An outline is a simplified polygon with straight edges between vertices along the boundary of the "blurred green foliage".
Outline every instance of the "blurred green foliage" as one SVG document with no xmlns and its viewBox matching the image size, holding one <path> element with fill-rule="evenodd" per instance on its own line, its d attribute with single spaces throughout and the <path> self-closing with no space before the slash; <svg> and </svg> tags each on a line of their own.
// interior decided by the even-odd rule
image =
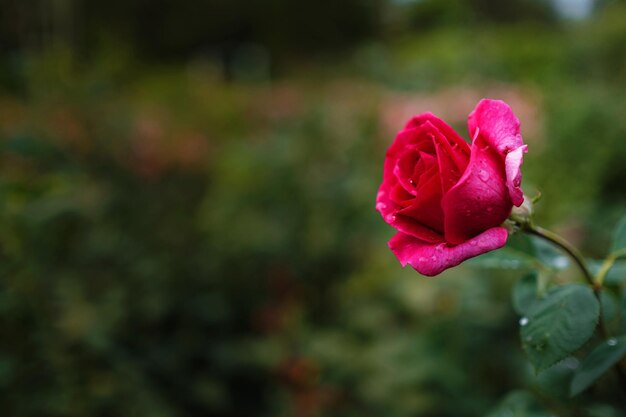
<svg viewBox="0 0 626 417">
<path fill-rule="evenodd" d="M 3 415 L 18 416 L 465 416 L 542 414 L 541 406 L 560 416 L 620 416 L 611 375 L 602 380 L 595 394 L 570 400 L 565 380 L 573 375 L 567 359 L 536 378 L 523 358 L 510 294 L 513 284 L 526 273 L 506 263 L 464 265 L 431 280 L 401 268 L 385 245 L 392 232 L 374 210 L 374 199 L 381 176 L 384 151 L 409 112 L 440 111 L 466 137 L 464 119 L 479 97 L 507 99 L 522 119 L 522 130 L 530 148 L 524 167 L 526 192 L 543 192 L 537 211 L 543 224 L 558 227 L 598 258 L 608 251 L 611 228 L 626 206 L 626 79 L 626 10 L 621 2 L 610 2 L 587 22 L 560 22 L 542 2 L 517 0 L 507 6 L 495 1 L 410 2 L 390 9 L 382 2 L 326 2 L 322 8 L 303 1 L 304 10 L 282 1 L 241 6 L 243 2 L 161 2 L 146 16 L 152 2 L 113 2 L 85 7 L 85 39 L 69 34 L 65 43 L 24 40 L 9 24 L 0 64 L 0 398 Z M 2 21 L 23 12 L 18 1 L 9 2 Z M 248 27 L 237 35 L 225 15 Z M 211 53 L 195 53 L 204 47 L 196 40 L 204 38 Z M 302 20 L 285 20 L 284 7 Z M 509 12 L 524 8 L 515 20 Z M 308 51 L 328 53 L 306 58 Z"/>
</svg>

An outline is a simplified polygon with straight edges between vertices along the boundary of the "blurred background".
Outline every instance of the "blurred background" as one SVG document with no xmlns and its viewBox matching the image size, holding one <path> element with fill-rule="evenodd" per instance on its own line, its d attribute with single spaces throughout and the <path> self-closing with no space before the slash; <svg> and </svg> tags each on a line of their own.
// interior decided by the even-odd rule
<svg viewBox="0 0 626 417">
<path fill-rule="evenodd" d="M 510 295 L 512 285 L 524 274 L 524 265 L 503 255 L 485 256 L 430 280 L 400 266 L 386 245 L 393 232 L 373 208 L 385 150 L 409 116 L 429 110 L 450 122 L 466 138 L 466 117 L 481 97 L 504 99 L 520 118 L 529 149 L 523 169 L 526 194 L 543 193 L 537 209 L 540 224 L 560 231 L 593 257 L 605 256 L 613 226 L 626 209 L 626 0 L 131 0 L 1 0 L 0 5 L 0 407 L 5 416 L 295 416 L 485 416 L 512 390 L 526 389 L 543 397 L 554 386 L 535 376 L 523 357 Z M 615 416 L 600 406 L 588 415 Z M 548 394 L 566 399 L 566 391 Z"/>
</svg>

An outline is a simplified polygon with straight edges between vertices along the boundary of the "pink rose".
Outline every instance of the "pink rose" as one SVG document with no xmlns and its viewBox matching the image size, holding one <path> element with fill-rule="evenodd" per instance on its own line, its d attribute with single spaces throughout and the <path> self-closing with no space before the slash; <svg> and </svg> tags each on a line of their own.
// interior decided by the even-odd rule
<svg viewBox="0 0 626 417">
<path fill-rule="evenodd" d="M 524 199 L 520 186 L 523 155 L 527 150 L 520 133 L 519 121 L 504 101 L 483 99 L 469 116 L 468 127 L 472 142 L 471 147 L 446 123 L 429 112 L 411 119 L 386 152 L 383 180 L 378 192 L 376 208 L 387 222 L 399 231 L 389 242 L 389 246 L 404 267 L 408 263 L 421 274 L 433 276 L 470 258 L 502 247 L 507 241 L 507 230 L 500 226 L 508 217 L 514 205 L 520 206 Z"/>
</svg>

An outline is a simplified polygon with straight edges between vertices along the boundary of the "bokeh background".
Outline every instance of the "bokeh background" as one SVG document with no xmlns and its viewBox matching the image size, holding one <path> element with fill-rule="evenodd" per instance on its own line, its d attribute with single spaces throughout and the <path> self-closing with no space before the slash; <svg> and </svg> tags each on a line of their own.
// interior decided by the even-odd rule
<svg viewBox="0 0 626 417">
<path fill-rule="evenodd" d="M 523 169 L 526 194 L 543 193 L 536 213 L 541 224 L 561 232 L 595 258 L 605 255 L 613 226 L 626 209 L 626 1 L 614 0 L 123 0 L 1 0 L 0 7 L 0 414 L 8 416 L 287 416 L 485 416 L 512 390 L 525 389 L 542 397 L 546 378 L 535 378 L 521 351 L 510 291 L 525 269 L 518 259 L 487 256 L 430 279 L 402 269 L 385 244 L 393 232 L 373 209 L 385 150 L 408 117 L 423 111 L 434 111 L 466 136 L 466 117 L 481 97 L 505 99 L 519 116 L 529 149 Z M 615 416 L 598 406 L 588 415 Z"/>
</svg>

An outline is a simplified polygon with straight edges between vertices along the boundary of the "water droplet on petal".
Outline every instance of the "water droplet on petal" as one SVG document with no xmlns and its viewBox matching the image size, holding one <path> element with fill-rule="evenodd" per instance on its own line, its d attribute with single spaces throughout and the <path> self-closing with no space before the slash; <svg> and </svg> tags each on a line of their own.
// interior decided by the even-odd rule
<svg viewBox="0 0 626 417">
<path fill-rule="evenodd" d="M 519 321 L 520 326 L 525 326 L 529 323 L 529 319 L 526 317 L 522 317 Z"/>
<path fill-rule="evenodd" d="M 419 263 L 422 263 L 426 261 L 426 258 L 422 257 L 419 257 L 418 260 Z"/>
<path fill-rule="evenodd" d="M 487 213 L 488 211 L 489 213 L 493 212 L 493 207 L 487 207 L 486 211 L 487 209 Z"/>
<path fill-rule="evenodd" d="M 490 177 L 490 175 L 488 171 L 481 169 L 478 174 L 479 178 L 483 181 L 488 181 Z"/>
<path fill-rule="evenodd" d="M 618 342 L 617 341 L 616 339 L 612 338 L 608 340 L 607 343 L 610 346 L 616 346 Z"/>
<path fill-rule="evenodd" d="M 477 245 L 477 242 L 475 240 L 471 240 L 470 243 L 470 245 L 475 246 Z"/>
<path fill-rule="evenodd" d="M 434 263 L 437 259 L 437 258 L 434 254 L 431 258 L 431 259 Z"/>
</svg>

